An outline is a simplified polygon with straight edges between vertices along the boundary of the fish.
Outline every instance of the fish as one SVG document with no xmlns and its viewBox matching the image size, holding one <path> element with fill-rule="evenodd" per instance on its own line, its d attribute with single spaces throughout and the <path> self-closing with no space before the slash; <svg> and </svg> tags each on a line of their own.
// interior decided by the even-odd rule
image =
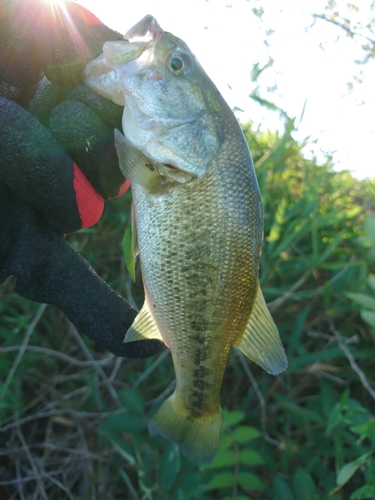
<svg viewBox="0 0 375 500">
<path fill-rule="evenodd" d="M 219 447 L 222 422 L 220 391 L 230 350 L 233 346 L 272 375 L 278 375 L 287 368 L 287 359 L 277 328 L 269 312 L 259 284 L 259 273 L 263 234 L 263 206 L 251 155 L 243 133 L 236 117 L 185 42 L 162 29 L 154 17 L 148 15 L 126 33 L 124 40 L 105 42 L 102 54 L 85 68 L 85 83 L 93 90 L 124 107 L 122 123 L 123 133 L 115 130 L 115 143 L 122 173 L 130 179 L 133 199 L 132 214 L 132 256 L 139 255 L 145 294 L 144 304 L 125 336 L 125 342 L 153 339 L 160 339 L 170 348 L 176 375 L 175 391 L 161 406 L 149 423 L 150 430 L 177 444 L 187 457 L 198 463 L 212 463 Z"/>
</svg>

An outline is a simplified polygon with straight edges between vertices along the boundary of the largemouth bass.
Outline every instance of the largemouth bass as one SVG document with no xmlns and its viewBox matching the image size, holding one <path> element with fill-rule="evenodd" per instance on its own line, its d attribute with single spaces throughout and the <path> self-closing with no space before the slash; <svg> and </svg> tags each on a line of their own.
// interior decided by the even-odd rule
<svg viewBox="0 0 375 500">
<path fill-rule="evenodd" d="M 134 205 L 133 230 L 133 253 L 139 253 L 145 292 L 144 305 L 125 337 L 125 342 L 154 338 L 162 339 L 171 351 L 176 374 L 176 390 L 163 404 L 150 423 L 150 430 L 178 443 L 183 453 L 193 460 L 204 463 L 211 463 L 218 449 L 222 420 L 220 401 L 220 389 L 230 349 L 234 346 L 269 373 L 276 375 L 286 369 L 287 361 L 277 329 L 268 311 L 258 280 L 263 228 L 263 211 L 261 198 L 250 153 L 237 119 L 185 43 L 168 32 L 164 32 L 152 16 L 147 16 L 125 35 L 124 41 L 106 42 L 102 54 L 85 69 L 87 85 L 104 96 L 125 107 L 122 121 L 124 135 L 116 130 L 115 139 L 121 171 L 131 180 Z"/>
</svg>

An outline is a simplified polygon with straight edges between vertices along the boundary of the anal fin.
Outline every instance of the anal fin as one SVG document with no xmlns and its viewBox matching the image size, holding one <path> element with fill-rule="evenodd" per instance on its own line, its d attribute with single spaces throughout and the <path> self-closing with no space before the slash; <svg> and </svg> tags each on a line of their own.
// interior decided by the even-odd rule
<svg viewBox="0 0 375 500">
<path fill-rule="evenodd" d="M 125 336 L 124 343 L 147 340 L 156 339 L 161 341 L 165 343 L 157 326 L 152 316 L 148 306 L 147 300 L 146 299 L 142 308 L 136 317 L 132 325 L 127 332 Z"/>
<path fill-rule="evenodd" d="M 235 346 L 246 356 L 259 365 L 269 373 L 275 375 L 284 371 L 287 367 L 287 358 L 276 326 L 269 312 L 262 292 L 258 283 L 258 290 L 250 317 L 244 333 L 239 343 Z"/>
</svg>

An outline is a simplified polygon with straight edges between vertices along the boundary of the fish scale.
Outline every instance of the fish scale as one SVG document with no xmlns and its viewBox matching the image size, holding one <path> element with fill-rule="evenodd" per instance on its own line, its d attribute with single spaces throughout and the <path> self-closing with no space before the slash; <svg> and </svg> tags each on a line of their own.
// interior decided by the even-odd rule
<svg viewBox="0 0 375 500">
<path fill-rule="evenodd" d="M 163 30 L 152 16 L 147 16 L 125 35 L 126 40 L 105 43 L 102 54 L 85 68 L 85 84 L 119 104 L 125 105 L 122 124 L 124 135 L 115 130 L 115 141 L 121 171 L 132 181 L 133 206 L 132 245 L 134 258 L 139 251 L 145 294 L 145 303 L 125 337 L 125 343 L 160 338 L 170 348 L 176 374 L 176 391 L 162 404 L 150 423 L 150 430 L 178 444 L 182 452 L 193 460 L 203 463 L 212 462 L 218 449 L 222 422 L 220 390 L 230 349 L 234 346 L 270 373 L 276 375 L 286 369 L 287 361 L 277 329 L 270 315 L 260 288 L 258 278 L 263 229 L 263 211 L 259 189 L 250 153 L 237 119 L 184 42 Z"/>
</svg>

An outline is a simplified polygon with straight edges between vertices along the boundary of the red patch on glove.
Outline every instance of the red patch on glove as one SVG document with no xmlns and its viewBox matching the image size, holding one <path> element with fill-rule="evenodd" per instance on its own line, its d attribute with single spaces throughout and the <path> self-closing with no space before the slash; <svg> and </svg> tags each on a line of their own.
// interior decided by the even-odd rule
<svg viewBox="0 0 375 500">
<path fill-rule="evenodd" d="M 126 179 L 120 187 L 118 193 L 114 196 L 107 198 L 110 199 L 114 199 L 121 196 L 127 191 L 131 184 L 131 181 L 128 179 Z"/>
<path fill-rule="evenodd" d="M 121 196 L 122 195 L 127 191 L 130 186 L 130 180 L 128 179 L 126 179 L 124 183 L 121 185 L 117 196 Z"/>
<path fill-rule="evenodd" d="M 79 214 L 82 222 L 82 229 L 93 225 L 101 218 L 104 208 L 104 198 L 96 191 L 77 165 L 73 162 L 74 172 L 74 187 Z"/>
</svg>

